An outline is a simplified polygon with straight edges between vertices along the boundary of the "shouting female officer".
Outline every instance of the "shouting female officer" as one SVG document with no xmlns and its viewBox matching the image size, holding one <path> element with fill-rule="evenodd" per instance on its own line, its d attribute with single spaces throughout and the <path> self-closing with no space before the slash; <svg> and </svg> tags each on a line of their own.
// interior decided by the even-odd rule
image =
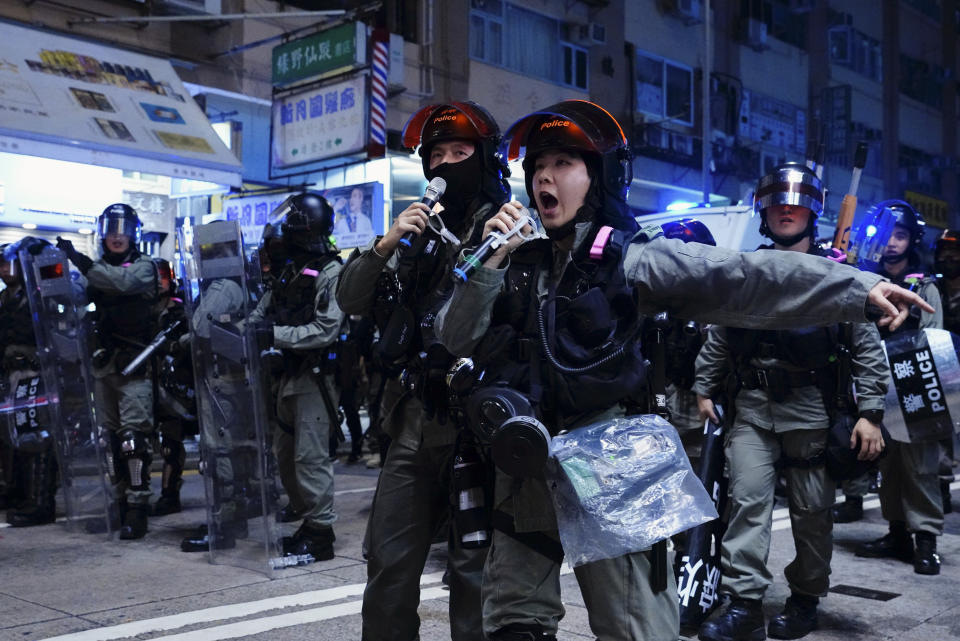
<svg viewBox="0 0 960 641">
<path fill-rule="evenodd" d="M 528 195 L 538 210 L 550 240 L 537 240 L 506 258 L 523 241 L 515 235 L 457 287 L 436 320 L 439 337 L 454 355 L 472 355 L 485 370 L 484 381 L 521 394 L 552 433 L 624 414 L 624 405 L 643 382 L 641 362 L 632 338 L 640 314 L 667 310 L 676 317 L 747 327 L 784 327 L 850 320 L 864 322 L 867 301 L 881 307 L 888 317 L 883 323 L 898 323 L 906 313 L 892 303 L 920 302 L 914 295 L 870 275 L 814 257 L 747 254 L 662 237 L 658 226 L 638 232 L 625 200 L 632 175 L 628 143 L 617 121 L 601 107 L 586 101 L 564 101 L 522 118 L 508 130 L 501 145 L 510 160 L 523 155 Z M 564 611 L 559 590 L 560 555 L 556 520 L 545 479 L 532 475 L 514 479 L 498 470 L 494 500 L 494 532 L 483 578 L 483 629 L 491 640 L 553 639 Z M 656 592 L 650 583 L 651 559 L 646 551 L 575 567 L 594 635 L 604 639 L 676 640 L 680 623 L 675 584 Z M 520 203 L 512 200 L 484 225 L 484 234 L 509 231 L 522 216 Z M 577 364 L 603 362 L 584 374 Z M 787 298 L 775 292 L 803 291 L 807 295 Z M 561 348 L 566 362 L 557 362 Z"/>
</svg>

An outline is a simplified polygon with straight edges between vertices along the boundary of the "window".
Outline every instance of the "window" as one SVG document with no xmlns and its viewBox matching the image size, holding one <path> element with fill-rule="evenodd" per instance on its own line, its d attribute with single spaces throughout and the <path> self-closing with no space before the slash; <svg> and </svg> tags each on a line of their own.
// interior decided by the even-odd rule
<svg viewBox="0 0 960 641">
<path fill-rule="evenodd" d="M 881 45 L 879 41 L 860 32 L 848 25 L 831 27 L 828 35 L 829 51 L 831 63 L 847 67 L 877 82 L 882 82 L 882 60 Z"/>
<path fill-rule="evenodd" d="M 639 51 L 637 57 L 637 110 L 666 120 L 672 120 L 678 123 L 693 126 L 693 73 L 691 68 L 657 57 Z"/>
<path fill-rule="evenodd" d="M 561 43 L 561 47 L 563 54 L 563 77 L 560 79 L 563 84 L 587 90 L 587 50 L 567 43 Z"/>
<path fill-rule="evenodd" d="M 473 59 L 500 66 L 527 75 L 586 90 L 588 86 L 588 53 L 586 49 L 561 40 L 561 22 L 548 16 L 499 0 L 471 0 L 470 29 L 470 54 Z"/>
</svg>

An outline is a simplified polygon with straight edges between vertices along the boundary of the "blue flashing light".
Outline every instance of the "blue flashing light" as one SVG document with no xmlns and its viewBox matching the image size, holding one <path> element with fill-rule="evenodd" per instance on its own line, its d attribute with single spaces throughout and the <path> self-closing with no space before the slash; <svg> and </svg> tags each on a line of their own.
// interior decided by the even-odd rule
<svg viewBox="0 0 960 641">
<path fill-rule="evenodd" d="M 876 235 L 877 231 L 878 231 L 876 226 L 871 224 L 866 229 L 866 236 L 868 237 L 872 237 Z"/>
<path fill-rule="evenodd" d="M 666 207 L 666 211 L 680 211 L 690 209 L 696 207 L 697 203 L 686 201 L 675 201 L 671 203 Z"/>
</svg>

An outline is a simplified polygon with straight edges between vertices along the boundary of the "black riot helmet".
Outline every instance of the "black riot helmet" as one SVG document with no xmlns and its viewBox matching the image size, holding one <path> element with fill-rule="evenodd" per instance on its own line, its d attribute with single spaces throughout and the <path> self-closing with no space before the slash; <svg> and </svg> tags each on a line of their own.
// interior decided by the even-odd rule
<svg viewBox="0 0 960 641">
<path fill-rule="evenodd" d="M 949 229 L 942 232 L 935 242 L 934 257 L 934 265 L 936 272 L 949 279 L 953 279 L 960 275 L 960 230 L 953 229 Z M 948 250 L 952 250 L 949 257 L 946 255 Z"/>
<path fill-rule="evenodd" d="M 921 214 L 905 201 L 892 199 L 883 201 L 876 205 L 877 210 L 886 210 L 892 215 L 895 225 L 905 228 L 910 234 L 910 242 L 907 252 L 915 255 L 920 246 L 925 233 L 926 224 Z M 885 262 L 895 262 L 903 256 L 885 256 Z"/>
<path fill-rule="evenodd" d="M 331 238 L 335 212 L 323 196 L 315 192 L 305 191 L 289 197 L 273 210 L 264 229 L 260 247 L 261 261 L 272 270 L 277 270 L 291 260 L 298 262 L 307 260 L 312 256 L 335 252 L 336 248 Z"/>
<path fill-rule="evenodd" d="M 0 264 L 8 265 L 7 273 L 3 277 L 3 281 L 8 287 L 18 282 L 22 284 L 24 280 L 23 268 L 20 259 L 20 252 L 26 250 L 35 255 L 40 253 L 46 247 L 52 246 L 47 240 L 31 236 L 26 236 L 17 241 L 0 245 Z"/>
<path fill-rule="evenodd" d="M 583 100 L 567 100 L 534 112 L 516 121 L 507 131 L 501 143 L 501 153 L 509 162 L 522 156 L 528 197 L 532 200 L 534 196 L 533 183 L 534 163 L 539 154 L 547 150 L 573 151 L 584 159 L 591 178 L 591 186 L 584 206 L 591 209 L 596 223 L 628 231 L 636 231 L 637 225 L 627 206 L 627 195 L 632 176 L 632 155 L 621 126 L 609 112 L 594 103 Z"/>
<path fill-rule="evenodd" d="M 116 257 L 109 249 L 106 242 L 109 234 L 118 234 L 126 236 L 129 241 L 129 249 L 118 258 L 124 258 L 135 252 L 138 252 L 137 246 L 141 239 L 142 233 L 142 224 L 136 211 L 129 205 L 122 203 L 116 203 L 106 207 L 98 218 L 97 230 L 103 255 L 107 257 Z"/>
<path fill-rule="evenodd" d="M 824 207 L 825 196 L 822 183 L 814 171 L 802 163 L 788 162 L 777 167 L 770 173 L 760 178 L 754 198 L 754 211 L 760 215 L 761 219 L 760 233 L 777 243 L 786 246 L 792 246 L 808 235 L 813 241 L 816 237 L 816 222 Z M 811 213 L 806 230 L 797 235 L 788 239 L 774 235 L 767 222 L 766 209 L 775 205 L 788 205 L 806 207 Z"/>
<path fill-rule="evenodd" d="M 465 210 L 476 195 L 483 193 L 489 201 L 498 204 L 506 201 L 510 191 L 506 179 L 511 174 L 498 152 L 500 133 L 497 123 L 487 110 L 471 101 L 427 105 L 412 115 L 403 129 L 402 140 L 404 147 L 416 149 L 422 160 L 423 175 L 428 181 L 438 176 L 447 180 L 447 188 L 440 201 L 444 206 Z M 472 157 L 454 165 L 444 163 L 430 170 L 430 154 L 435 144 L 455 140 L 471 141 L 476 147 Z"/>
</svg>

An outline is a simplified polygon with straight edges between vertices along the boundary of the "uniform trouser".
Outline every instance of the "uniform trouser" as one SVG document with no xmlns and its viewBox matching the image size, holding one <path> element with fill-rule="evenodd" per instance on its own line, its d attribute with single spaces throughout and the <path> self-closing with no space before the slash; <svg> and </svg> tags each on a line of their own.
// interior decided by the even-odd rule
<svg viewBox="0 0 960 641">
<path fill-rule="evenodd" d="M 116 434 L 123 430 L 133 430 L 143 433 L 149 443 L 154 428 L 153 405 L 153 387 L 149 378 L 125 377 L 118 374 L 110 374 L 101 378 L 95 378 L 95 387 L 94 391 L 96 415 L 100 425 Z M 125 493 L 129 505 L 148 505 L 152 494 L 149 489 L 133 491 L 125 481 L 119 481 L 115 488 L 117 497 Z M 125 465 L 125 461 L 115 461 L 115 465 Z"/>
<path fill-rule="evenodd" d="M 391 444 L 379 480 L 368 524 L 368 581 L 364 593 L 362 615 L 362 640 L 367 641 L 409 641 L 417 639 L 420 621 L 417 611 L 420 600 L 420 579 L 433 537 L 450 511 L 450 470 L 453 445 L 413 447 L 398 439 Z M 452 526 L 448 546 L 448 565 L 450 638 L 455 641 L 482 640 L 480 591 L 482 572 L 488 548 L 464 549 L 458 543 L 456 528 Z"/>
<path fill-rule="evenodd" d="M 292 434 L 285 429 L 279 428 L 274 430 L 274 444 L 281 481 L 290 499 L 290 506 L 303 514 L 304 520 L 319 525 L 331 526 L 337 518 L 334 508 L 334 479 L 333 466 L 329 457 L 330 419 L 319 388 L 311 376 L 309 380 L 315 389 L 309 392 L 292 394 L 280 397 L 277 405 L 277 412 L 280 422 L 294 430 Z M 332 376 L 326 376 L 326 384 L 331 399 L 338 398 L 333 388 Z"/>
<path fill-rule="evenodd" d="M 869 473 L 840 482 L 844 496 L 854 498 L 858 497 L 861 498 L 865 497 L 869 491 L 871 477 Z"/>
<path fill-rule="evenodd" d="M 601 641 L 676 641 L 679 634 L 679 611 L 675 579 L 669 571 L 667 589 L 658 593 L 653 592 L 650 582 L 651 569 L 647 552 L 636 553 L 585 564 L 574 570 L 588 613 L 589 624 L 594 635 Z M 560 591 L 560 565 L 496 529 L 483 573 L 483 630 L 488 635 L 511 624 L 536 627 L 549 634 L 556 634 L 560 621 L 565 614 Z M 549 535 L 557 539 L 557 532 L 553 531 Z"/>
<path fill-rule="evenodd" d="M 730 476 L 730 516 L 722 547 L 723 591 L 738 598 L 762 599 L 773 578 L 767 564 L 770 545 L 777 464 L 782 454 L 793 459 L 806 459 L 823 452 L 826 441 L 826 430 L 795 430 L 779 433 L 738 422 L 728 435 L 725 448 Z M 788 466 L 781 469 L 787 483 L 789 510 L 796 553 L 794 560 L 785 568 L 785 576 L 792 592 L 812 596 L 825 596 L 828 590 L 832 547 L 832 517 L 830 509 L 834 501 L 835 484 L 827 475 L 823 464 L 811 467 Z"/>
<path fill-rule="evenodd" d="M 909 532 L 925 532 L 937 535 L 942 533 L 944 516 L 938 477 L 940 446 L 939 442 L 907 443 L 888 441 L 887 454 L 880 462 L 880 469 L 883 476 L 883 481 L 879 492 L 883 517 L 888 521 L 906 522 Z"/>
<path fill-rule="evenodd" d="M 200 435 L 208 478 L 206 484 L 211 517 L 217 527 L 238 517 L 234 493 L 238 490 L 233 461 L 238 443 L 235 443 L 234 433 L 240 429 L 240 421 L 247 422 L 248 418 L 239 414 L 240 406 L 235 396 L 233 385 L 223 384 L 219 389 L 209 389 L 200 405 Z"/>
</svg>

